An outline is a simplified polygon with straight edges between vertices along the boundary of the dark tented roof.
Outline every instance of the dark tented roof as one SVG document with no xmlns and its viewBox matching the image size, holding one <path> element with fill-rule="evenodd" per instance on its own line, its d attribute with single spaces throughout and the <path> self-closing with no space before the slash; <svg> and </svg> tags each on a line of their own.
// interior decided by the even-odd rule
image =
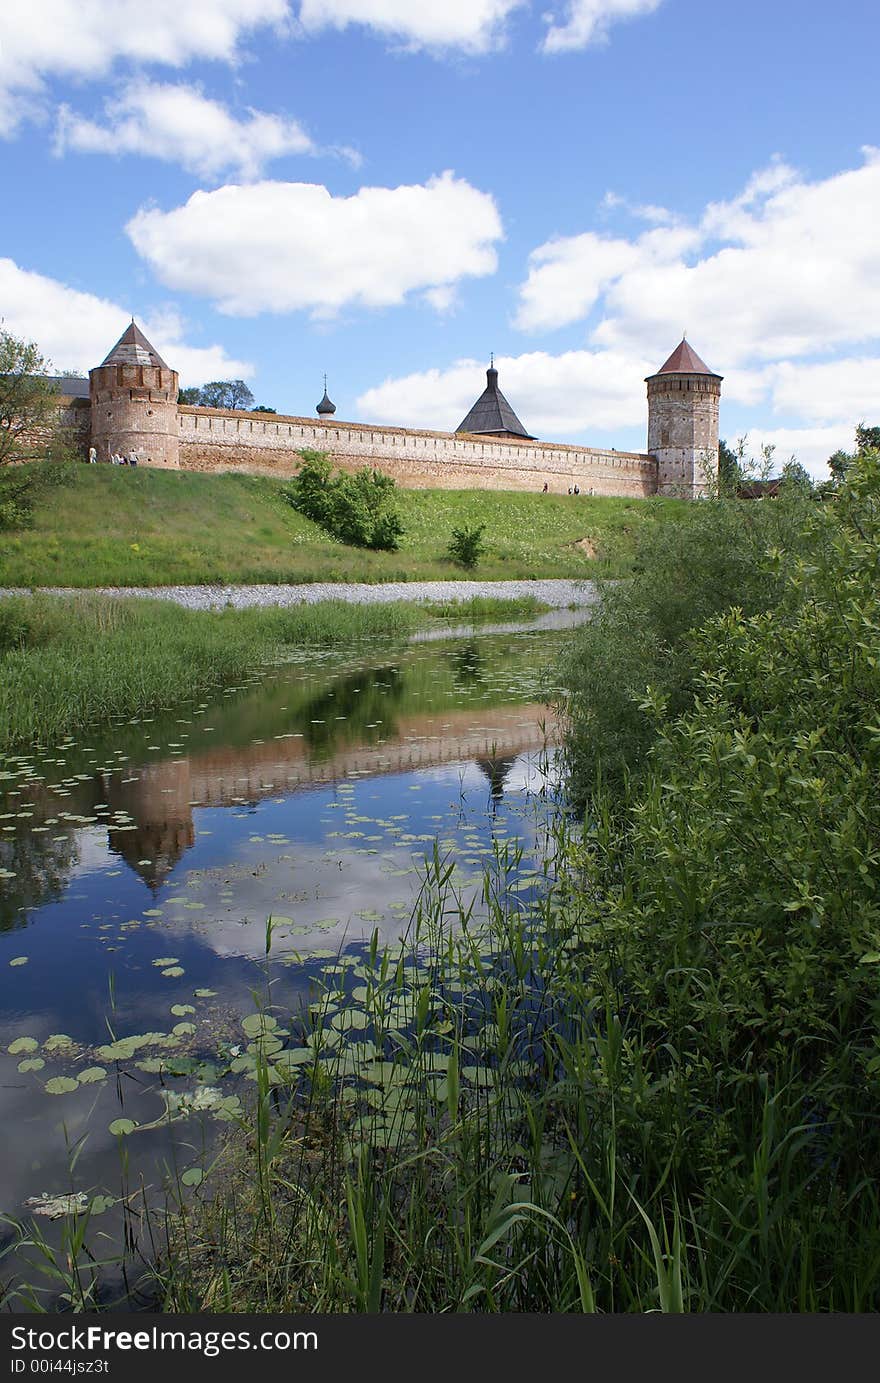
<svg viewBox="0 0 880 1383">
<path fill-rule="evenodd" d="M 684 337 L 680 343 L 659 370 L 657 374 L 676 373 L 690 373 L 710 375 L 715 375 L 693 349 Z M 722 378 L 716 375 L 713 377 Z"/>
<path fill-rule="evenodd" d="M 116 344 L 102 363 L 102 366 L 123 364 L 128 365 L 141 365 L 167 369 L 167 365 L 137 326 L 133 319 Z"/>
<path fill-rule="evenodd" d="M 534 440 L 526 431 L 498 386 L 498 371 L 492 366 L 487 371 L 487 387 L 455 431 L 473 434 L 510 435 L 529 440 Z"/>
</svg>

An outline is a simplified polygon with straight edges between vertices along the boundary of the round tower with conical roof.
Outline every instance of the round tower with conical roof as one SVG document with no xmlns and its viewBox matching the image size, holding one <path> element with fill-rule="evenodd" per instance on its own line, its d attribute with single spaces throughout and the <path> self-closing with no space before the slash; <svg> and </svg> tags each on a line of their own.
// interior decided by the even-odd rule
<svg viewBox="0 0 880 1383">
<path fill-rule="evenodd" d="M 707 495 L 717 480 L 718 460 L 720 387 L 723 376 L 712 373 L 684 338 L 657 373 L 646 378 L 648 401 L 648 430 L 647 451 L 658 463 L 658 489 L 660 494 L 695 499 Z"/>
<path fill-rule="evenodd" d="M 127 457 L 135 455 L 139 463 L 167 467 L 179 467 L 178 373 L 168 367 L 133 320 L 101 365 L 89 371 L 91 411 L 91 443 L 96 449 L 99 461 L 107 461 L 116 453 Z"/>
</svg>

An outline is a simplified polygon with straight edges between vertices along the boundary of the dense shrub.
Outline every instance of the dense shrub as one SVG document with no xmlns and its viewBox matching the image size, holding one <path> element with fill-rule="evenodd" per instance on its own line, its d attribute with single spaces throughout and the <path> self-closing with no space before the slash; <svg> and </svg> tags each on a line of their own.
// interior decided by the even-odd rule
<svg viewBox="0 0 880 1383">
<path fill-rule="evenodd" d="M 592 620 L 576 633 L 564 666 L 564 682 L 570 690 L 565 709 L 568 720 L 567 746 L 572 795 L 581 804 L 588 798 L 600 772 L 605 784 L 617 788 L 628 774 L 639 772 L 657 732 L 655 723 L 640 709 L 649 685 L 663 698 L 668 716 L 674 716 L 692 704 L 694 680 L 700 662 L 690 634 L 712 616 L 737 607 L 746 617 L 772 607 L 780 597 L 784 576 L 774 553 L 795 553 L 803 547 L 803 529 L 812 510 L 811 502 L 795 489 L 778 499 L 747 502 L 724 498 L 690 505 L 673 521 L 645 529 L 639 537 L 633 577 L 625 582 L 603 582 L 601 605 Z"/>
<path fill-rule="evenodd" d="M 453 529 L 452 538 L 447 549 L 448 553 L 457 564 L 468 570 L 474 569 L 485 551 L 485 544 L 481 541 L 486 525 L 480 525 L 466 526 Z"/>
<path fill-rule="evenodd" d="M 653 706 L 657 739 L 640 786 L 627 794 L 622 826 L 595 826 L 589 856 L 590 896 L 602 900 L 588 935 L 591 975 L 638 1034 L 639 1088 L 665 1090 L 701 1114 L 686 1133 L 691 1175 L 744 1091 L 760 1078 L 765 1091 L 784 1088 L 793 1125 L 822 1126 L 821 1161 L 814 1164 L 814 1181 L 842 1175 L 852 1187 L 877 1153 L 876 1107 L 880 1088 L 880 689 L 880 458 L 875 454 L 854 462 L 834 513 L 817 509 L 808 528 L 806 556 L 785 561 L 775 608 L 748 618 L 736 609 L 707 622 L 691 645 L 697 664 L 691 709 L 670 725 L 659 702 Z M 711 1171 L 722 1183 L 732 1172 L 723 1160 Z"/>
<path fill-rule="evenodd" d="M 283 492 L 284 497 L 294 508 L 346 544 L 361 547 L 393 551 L 397 549 L 404 530 L 399 516 L 391 503 L 396 481 L 377 470 L 367 467 L 352 476 L 342 472 L 333 475 L 330 460 L 322 453 L 304 450 L 302 463 L 291 486 Z"/>
</svg>

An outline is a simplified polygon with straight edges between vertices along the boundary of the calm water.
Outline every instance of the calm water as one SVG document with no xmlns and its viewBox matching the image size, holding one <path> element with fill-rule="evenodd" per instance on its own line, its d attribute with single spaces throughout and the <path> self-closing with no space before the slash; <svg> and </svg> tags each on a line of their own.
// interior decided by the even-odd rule
<svg viewBox="0 0 880 1383">
<path fill-rule="evenodd" d="M 0 764 L 0 1123 L 4 1153 L 0 1167 L 0 1205 L 10 1217 L 26 1217 L 30 1197 L 105 1194 L 116 1202 L 102 1222 L 111 1238 L 120 1231 L 119 1196 L 137 1210 L 140 1178 L 156 1189 L 171 1164 L 180 1171 L 199 1163 L 217 1129 L 216 1118 L 167 1121 L 168 1091 L 184 1092 L 218 1079 L 218 1060 L 248 1041 L 240 1025 L 268 995 L 275 1006 L 301 1008 L 317 973 L 345 952 L 405 935 L 433 852 L 455 867 L 452 881 L 460 898 L 479 913 L 486 869 L 498 871 L 498 851 L 510 847 L 510 869 L 528 880 L 545 813 L 553 756 L 553 719 L 543 699 L 564 634 L 541 629 L 423 642 L 393 653 L 310 655 L 200 704 Z M 110 1127 L 119 1118 L 160 1125 L 121 1139 Z M 122 1141 L 128 1158 L 127 1182 L 120 1183 Z M 50 1239 L 60 1222 L 39 1218 Z M 273 918 L 270 958 L 265 923 Z"/>
</svg>

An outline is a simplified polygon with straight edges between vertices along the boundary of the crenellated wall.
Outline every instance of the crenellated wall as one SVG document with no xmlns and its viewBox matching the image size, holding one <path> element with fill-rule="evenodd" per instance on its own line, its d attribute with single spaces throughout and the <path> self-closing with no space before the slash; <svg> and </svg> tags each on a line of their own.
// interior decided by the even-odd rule
<svg viewBox="0 0 880 1383">
<path fill-rule="evenodd" d="M 657 462 L 649 455 L 510 439 L 466 437 L 456 434 L 206 408 L 179 405 L 179 467 L 192 470 L 225 470 L 292 475 L 299 462 L 299 452 L 306 448 L 328 453 L 343 470 L 374 464 L 407 488 L 542 489 L 545 481 L 550 491 L 565 493 L 575 483 L 585 493 L 643 497 L 657 493 Z"/>
</svg>

